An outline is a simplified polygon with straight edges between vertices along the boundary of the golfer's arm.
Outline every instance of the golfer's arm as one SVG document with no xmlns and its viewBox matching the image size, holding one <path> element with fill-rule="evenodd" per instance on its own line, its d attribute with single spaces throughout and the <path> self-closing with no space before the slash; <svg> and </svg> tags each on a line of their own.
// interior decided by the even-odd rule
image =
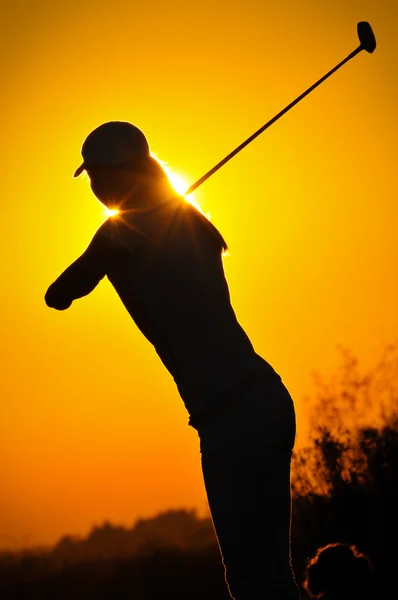
<svg viewBox="0 0 398 600">
<path fill-rule="evenodd" d="M 104 261 L 100 253 L 92 242 L 83 254 L 66 269 L 49 287 L 45 295 L 45 301 L 47 306 L 60 310 L 64 310 L 70 307 L 73 301 L 78 298 L 88 295 L 98 284 L 105 275 Z"/>
</svg>

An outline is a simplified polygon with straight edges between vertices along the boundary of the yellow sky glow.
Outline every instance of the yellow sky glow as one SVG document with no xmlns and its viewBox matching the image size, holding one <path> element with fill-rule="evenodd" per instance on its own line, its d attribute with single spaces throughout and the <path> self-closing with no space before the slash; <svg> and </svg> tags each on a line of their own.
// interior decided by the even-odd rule
<svg viewBox="0 0 398 600">
<path fill-rule="evenodd" d="M 152 152 L 167 164 L 179 194 L 357 47 L 356 23 L 368 19 L 376 33 L 377 47 L 373 55 L 361 52 L 196 190 L 194 201 L 223 234 L 230 250 L 224 266 L 236 315 L 258 351 L 281 375 L 296 402 L 299 446 L 307 437 L 302 398 L 313 393 L 312 370 L 331 375 L 340 364 L 339 343 L 354 350 L 364 367 L 373 365 L 386 345 L 398 336 L 397 162 L 398 104 L 397 62 L 398 52 L 398 4 L 390 0 L 343 0 L 229 3 L 206 0 L 194 6 L 182 0 L 136 4 L 126 0 L 102 3 L 92 0 L 71 0 L 67 3 L 22 0 L 8 5 L 1 20 L 2 92 L 1 102 L 2 224 L 1 398 L 0 441 L 0 548 L 55 542 L 64 534 L 86 535 L 93 523 L 109 521 L 130 526 L 135 520 L 168 508 L 196 507 L 201 515 L 207 510 L 197 437 L 172 380 L 152 348 L 136 328 L 107 280 L 64 312 L 53 311 L 44 304 L 44 292 L 56 277 L 84 251 L 105 215 L 84 177 L 74 179 L 83 140 L 98 124 L 111 120 L 130 120 L 144 131 Z"/>
</svg>

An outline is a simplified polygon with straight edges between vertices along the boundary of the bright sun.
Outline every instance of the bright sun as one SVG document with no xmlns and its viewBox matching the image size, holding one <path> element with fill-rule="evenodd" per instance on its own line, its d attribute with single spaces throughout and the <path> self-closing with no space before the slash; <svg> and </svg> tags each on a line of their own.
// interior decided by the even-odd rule
<svg viewBox="0 0 398 600">
<path fill-rule="evenodd" d="M 189 187 L 182 177 L 174 173 L 171 169 L 166 166 L 168 165 L 163 164 L 163 167 L 166 172 L 169 179 L 172 185 L 179 195 L 183 195 L 188 188 Z M 186 201 L 192 204 L 196 208 L 203 214 L 204 214 L 202 209 L 199 204 L 195 201 L 194 194 L 191 193 L 188 197 L 184 196 Z"/>
<path fill-rule="evenodd" d="M 106 207 L 105 208 L 105 214 L 107 218 L 112 217 L 118 214 L 119 211 L 116 209 L 110 209 Z"/>
</svg>

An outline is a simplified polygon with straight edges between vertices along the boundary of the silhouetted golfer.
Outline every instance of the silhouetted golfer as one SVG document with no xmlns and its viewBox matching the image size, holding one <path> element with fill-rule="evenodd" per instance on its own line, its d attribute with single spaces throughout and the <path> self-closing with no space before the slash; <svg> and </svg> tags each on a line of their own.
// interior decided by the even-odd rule
<svg viewBox="0 0 398 600">
<path fill-rule="evenodd" d="M 126 122 L 111 122 L 103 124 L 89 134 L 82 147 L 83 164 L 76 170 L 75 177 L 86 170 L 93 193 L 106 207 L 119 209 L 119 215 L 108 219 L 100 226 L 84 253 L 62 273 L 45 294 L 46 305 L 61 310 L 68 309 L 74 300 L 90 293 L 106 274 L 139 329 L 152 344 L 165 366 L 173 377 L 190 416 L 189 425 L 198 430 L 205 487 L 231 596 L 238 600 L 298 600 L 299 594 L 291 567 L 290 550 L 291 493 L 290 488 L 290 465 L 295 436 L 295 415 L 293 401 L 281 378 L 268 363 L 257 354 L 235 316 L 223 270 L 222 253 L 227 247 L 223 237 L 207 218 L 174 191 L 162 167 L 151 155 L 146 138 L 138 128 Z"/>
</svg>

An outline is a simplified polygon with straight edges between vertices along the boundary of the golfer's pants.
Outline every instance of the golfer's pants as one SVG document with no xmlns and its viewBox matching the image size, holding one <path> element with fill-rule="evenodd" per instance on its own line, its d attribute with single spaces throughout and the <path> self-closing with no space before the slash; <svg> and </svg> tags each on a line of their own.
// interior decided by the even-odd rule
<svg viewBox="0 0 398 600">
<path fill-rule="evenodd" d="M 237 600 L 297 600 L 301 597 L 292 571 L 290 554 L 291 500 L 290 475 L 291 459 L 295 436 L 295 415 L 293 402 L 288 391 L 278 376 L 270 380 L 269 371 L 264 368 L 264 372 L 235 392 L 221 410 L 211 416 L 199 428 L 202 468 L 208 501 L 225 571 L 225 578 L 231 597 Z"/>
</svg>

